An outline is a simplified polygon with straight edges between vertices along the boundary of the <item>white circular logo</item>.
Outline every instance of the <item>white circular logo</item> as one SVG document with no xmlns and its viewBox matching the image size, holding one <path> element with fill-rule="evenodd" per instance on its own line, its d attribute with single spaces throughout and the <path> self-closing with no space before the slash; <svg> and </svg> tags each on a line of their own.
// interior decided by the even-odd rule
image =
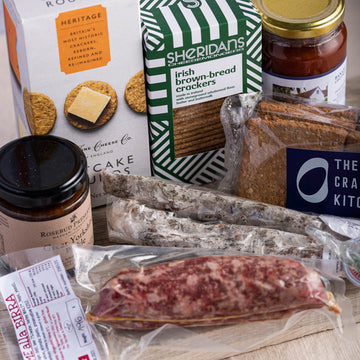
<svg viewBox="0 0 360 360">
<path fill-rule="evenodd" d="M 325 159 L 321 158 L 313 158 L 308 160 L 303 164 L 299 170 L 296 181 L 297 189 L 301 197 L 306 201 L 312 203 L 319 203 L 326 199 L 328 192 L 328 174 L 329 164 Z M 321 168 L 325 170 L 325 177 L 321 187 L 316 193 L 312 194 L 306 194 L 301 191 L 299 185 L 302 177 L 310 171 L 317 168 Z"/>
<path fill-rule="evenodd" d="M 189 9 L 197 8 L 197 7 L 201 6 L 201 0 L 182 0 L 184 6 Z"/>
</svg>

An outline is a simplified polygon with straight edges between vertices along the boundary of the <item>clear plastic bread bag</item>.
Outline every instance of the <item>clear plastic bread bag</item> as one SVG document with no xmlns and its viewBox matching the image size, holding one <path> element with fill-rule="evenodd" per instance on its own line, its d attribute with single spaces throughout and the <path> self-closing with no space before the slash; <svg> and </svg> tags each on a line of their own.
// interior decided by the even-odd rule
<svg viewBox="0 0 360 360">
<path fill-rule="evenodd" d="M 225 158 L 227 173 L 219 186 L 219 190 L 249 199 L 309 212 L 356 217 L 360 217 L 360 199 L 357 193 L 360 145 L 359 108 L 350 106 L 332 105 L 289 95 L 276 95 L 268 96 L 260 93 L 234 95 L 224 100 L 220 116 L 226 137 Z"/>
</svg>

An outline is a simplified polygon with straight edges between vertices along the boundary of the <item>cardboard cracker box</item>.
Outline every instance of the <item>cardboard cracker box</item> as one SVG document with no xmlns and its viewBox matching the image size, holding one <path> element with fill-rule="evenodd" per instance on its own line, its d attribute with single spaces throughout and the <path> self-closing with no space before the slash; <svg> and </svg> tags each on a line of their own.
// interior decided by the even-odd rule
<svg viewBox="0 0 360 360">
<path fill-rule="evenodd" d="M 35 134 L 49 134 L 67 138 L 80 146 L 87 156 L 93 206 L 103 205 L 105 201 L 101 179 L 101 171 L 106 168 L 116 172 L 150 175 L 149 137 L 146 108 L 142 101 L 145 89 L 141 88 L 143 73 L 143 57 L 138 2 L 133 0 L 61 0 L 3 0 L 15 110 L 20 136 Z"/>
<path fill-rule="evenodd" d="M 225 138 L 220 119 L 220 110 L 224 100 L 228 96 L 239 93 L 247 93 L 261 90 L 261 18 L 250 0 L 175 0 L 169 1 L 141 0 L 141 16 L 144 42 L 148 108 L 150 128 L 152 161 L 154 174 L 161 177 L 193 183 L 207 183 L 222 178 L 226 171 L 224 163 L 224 150 Z"/>
</svg>

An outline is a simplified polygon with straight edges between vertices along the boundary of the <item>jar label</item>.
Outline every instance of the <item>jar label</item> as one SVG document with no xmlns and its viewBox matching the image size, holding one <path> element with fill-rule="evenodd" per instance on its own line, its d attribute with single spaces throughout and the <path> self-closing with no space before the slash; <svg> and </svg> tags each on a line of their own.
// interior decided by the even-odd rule
<svg viewBox="0 0 360 360">
<path fill-rule="evenodd" d="M 59 250 L 65 267 L 68 268 L 72 267 L 72 254 L 67 254 L 70 245 L 75 244 L 87 244 L 92 245 L 94 241 L 90 192 L 88 192 L 86 199 L 77 209 L 62 217 L 50 220 L 42 221 L 27 221 L 11 218 L 0 211 L 0 256 L 6 254 L 25 249 L 40 247 L 45 247 L 64 246 L 64 251 Z"/>
<path fill-rule="evenodd" d="M 345 104 L 346 86 L 346 57 L 345 60 L 337 67 L 329 72 L 317 76 L 309 77 L 289 77 L 263 71 L 263 92 L 266 94 L 279 93 L 289 95 L 298 95 L 302 97 L 317 101 L 343 105 Z"/>
</svg>

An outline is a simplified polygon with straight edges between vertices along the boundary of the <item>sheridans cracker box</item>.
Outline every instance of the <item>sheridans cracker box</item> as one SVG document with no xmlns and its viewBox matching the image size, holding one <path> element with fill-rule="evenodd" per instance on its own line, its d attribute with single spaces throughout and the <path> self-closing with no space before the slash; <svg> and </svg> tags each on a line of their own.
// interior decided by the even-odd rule
<svg viewBox="0 0 360 360">
<path fill-rule="evenodd" d="M 50 134 L 66 138 L 80 146 L 87 156 L 93 206 L 104 205 L 105 199 L 101 178 L 101 170 L 106 169 L 121 173 L 132 173 L 140 175 L 151 175 L 150 164 L 149 140 L 144 83 L 142 41 L 138 1 L 130 0 L 61 0 L 4 0 L 3 2 L 15 109 L 20 135 Z"/>
<path fill-rule="evenodd" d="M 145 59 L 145 76 L 147 87 L 147 94 L 152 162 L 154 174 L 161 177 L 192 183 L 208 183 L 222 178 L 226 171 L 224 163 L 224 152 L 225 136 L 220 120 L 220 109 L 225 98 L 233 94 L 255 92 L 261 90 L 261 17 L 249 0 L 193 0 L 171 1 L 141 0 L 141 14 Z"/>
</svg>

